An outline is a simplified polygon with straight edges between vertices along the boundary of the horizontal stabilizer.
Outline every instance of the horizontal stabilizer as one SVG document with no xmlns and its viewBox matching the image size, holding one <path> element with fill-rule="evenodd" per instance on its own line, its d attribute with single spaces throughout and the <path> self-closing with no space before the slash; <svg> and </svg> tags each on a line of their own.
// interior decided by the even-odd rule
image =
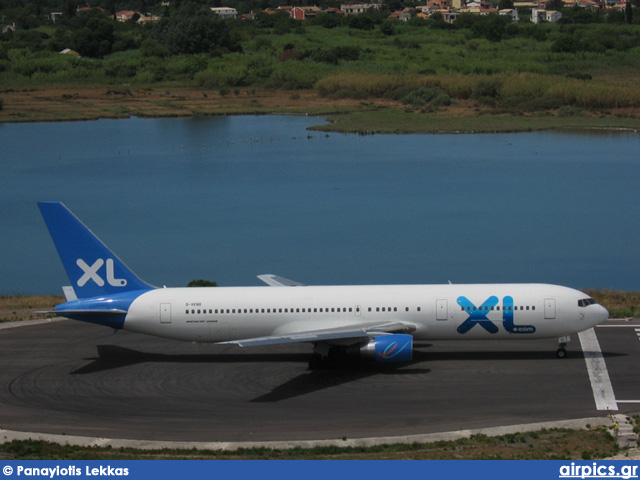
<svg viewBox="0 0 640 480">
<path fill-rule="evenodd" d="M 278 286 L 276 287 L 285 286 L 305 286 L 304 284 L 282 277 L 276 275 L 270 274 L 263 274 L 256 277 L 270 286 Z"/>
<path fill-rule="evenodd" d="M 63 286 L 62 289 L 67 302 L 79 300 L 78 299 L 72 286 Z"/>
</svg>

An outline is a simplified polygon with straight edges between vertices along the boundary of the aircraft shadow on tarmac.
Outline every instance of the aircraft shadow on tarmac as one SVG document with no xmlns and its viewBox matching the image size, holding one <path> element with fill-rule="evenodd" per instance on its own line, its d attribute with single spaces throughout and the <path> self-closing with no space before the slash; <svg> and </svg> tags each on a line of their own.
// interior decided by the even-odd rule
<svg viewBox="0 0 640 480">
<path fill-rule="evenodd" d="M 530 360 L 567 361 L 557 359 L 552 351 L 497 351 L 493 350 L 479 351 L 449 351 L 445 352 L 414 350 L 412 363 L 406 364 L 381 364 L 355 359 L 342 363 L 339 367 L 308 371 L 289 380 L 275 387 L 269 392 L 254 399 L 250 402 L 275 402 L 308 394 L 317 391 L 364 379 L 376 375 L 417 375 L 430 373 L 431 369 L 416 366 L 423 362 L 451 361 Z M 75 375 L 83 375 L 145 363 L 218 363 L 222 364 L 239 363 L 280 363 L 284 362 L 305 363 L 310 360 L 311 355 L 302 353 L 253 353 L 231 354 L 168 354 L 143 352 L 114 345 L 97 345 L 98 357 L 90 363 L 71 372 Z M 569 358 L 584 358 L 581 350 L 570 352 Z M 626 355 L 617 353 L 603 353 L 605 358 Z M 431 344 L 417 344 L 419 348 L 431 347 Z"/>
<path fill-rule="evenodd" d="M 89 364 L 72 371 L 71 374 L 89 374 L 112 369 L 120 368 L 142 363 L 239 363 L 262 362 L 305 362 L 309 360 L 309 355 L 292 353 L 254 354 L 172 354 L 142 352 L 120 346 L 108 345 L 97 345 L 98 357 L 89 359 L 94 361 Z"/>
<path fill-rule="evenodd" d="M 431 369 L 419 368 L 410 368 L 413 364 L 426 361 L 428 357 L 427 353 L 415 351 L 413 361 L 409 364 L 395 364 L 383 365 L 361 360 L 347 361 L 338 367 L 318 370 L 311 370 L 295 377 L 276 387 L 271 391 L 250 401 L 254 402 L 274 402 L 307 394 L 376 375 L 408 375 L 429 373 Z M 91 359 L 91 363 L 70 372 L 74 375 L 85 375 L 149 362 L 158 363 L 243 363 L 264 362 L 279 363 L 283 362 L 306 363 L 312 357 L 308 354 L 267 353 L 253 354 L 169 354 L 149 353 L 112 345 L 97 345 L 98 357 Z"/>
</svg>

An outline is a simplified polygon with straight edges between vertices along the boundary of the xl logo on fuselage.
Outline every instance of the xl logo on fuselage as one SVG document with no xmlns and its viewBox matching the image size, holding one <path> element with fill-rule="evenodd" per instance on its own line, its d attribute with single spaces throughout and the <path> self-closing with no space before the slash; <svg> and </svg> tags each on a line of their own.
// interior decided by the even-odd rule
<svg viewBox="0 0 640 480">
<path fill-rule="evenodd" d="M 479 325 L 491 334 L 496 334 L 499 330 L 498 326 L 486 316 L 498 306 L 498 310 L 500 310 L 498 297 L 494 296 L 490 297 L 478 307 L 473 304 L 470 300 L 463 296 L 457 298 L 457 302 L 469 316 L 457 329 L 458 333 L 462 334 L 466 333 L 477 325 Z M 514 325 L 514 302 L 512 296 L 504 296 L 502 304 L 502 323 L 505 330 L 510 333 L 517 334 L 533 334 L 537 329 L 532 325 Z"/>
<path fill-rule="evenodd" d="M 110 286 L 117 287 L 123 287 L 127 285 L 127 281 L 124 279 L 116 279 L 114 273 L 114 259 L 109 258 L 105 260 L 98 258 L 92 265 L 88 265 L 83 259 L 77 259 L 76 263 L 84 273 L 78 280 L 77 285 L 82 288 L 89 280 L 93 280 L 97 285 L 101 287 L 105 285 L 105 280 L 97 273 L 106 262 L 106 280 Z"/>
</svg>

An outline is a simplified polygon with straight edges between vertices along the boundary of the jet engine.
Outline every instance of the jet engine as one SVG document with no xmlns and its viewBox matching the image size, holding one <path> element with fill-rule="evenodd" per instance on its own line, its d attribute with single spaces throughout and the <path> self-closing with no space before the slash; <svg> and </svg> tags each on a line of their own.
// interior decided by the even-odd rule
<svg viewBox="0 0 640 480">
<path fill-rule="evenodd" d="M 409 362 L 412 358 L 413 336 L 404 334 L 390 334 L 371 338 L 368 343 L 360 346 L 360 353 L 363 357 L 372 359 L 376 362 L 385 363 L 398 363 Z"/>
</svg>

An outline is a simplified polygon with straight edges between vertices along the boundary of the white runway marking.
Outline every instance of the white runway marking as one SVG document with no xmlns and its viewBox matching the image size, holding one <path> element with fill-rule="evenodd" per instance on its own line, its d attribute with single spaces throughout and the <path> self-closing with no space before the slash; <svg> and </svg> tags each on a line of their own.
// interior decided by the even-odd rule
<svg viewBox="0 0 640 480">
<path fill-rule="evenodd" d="M 606 366 L 594 329 L 593 328 L 579 333 L 578 336 L 582 347 L 596 405 L 597 410 L 617 411 L 618 407 Z"/>
<path fill-rule="evenodd" d="M 638 325 L 636 324 L 629 324 L 625 325 L 597 325 L 596 328 L 638 328 Z"/>
</svg>

